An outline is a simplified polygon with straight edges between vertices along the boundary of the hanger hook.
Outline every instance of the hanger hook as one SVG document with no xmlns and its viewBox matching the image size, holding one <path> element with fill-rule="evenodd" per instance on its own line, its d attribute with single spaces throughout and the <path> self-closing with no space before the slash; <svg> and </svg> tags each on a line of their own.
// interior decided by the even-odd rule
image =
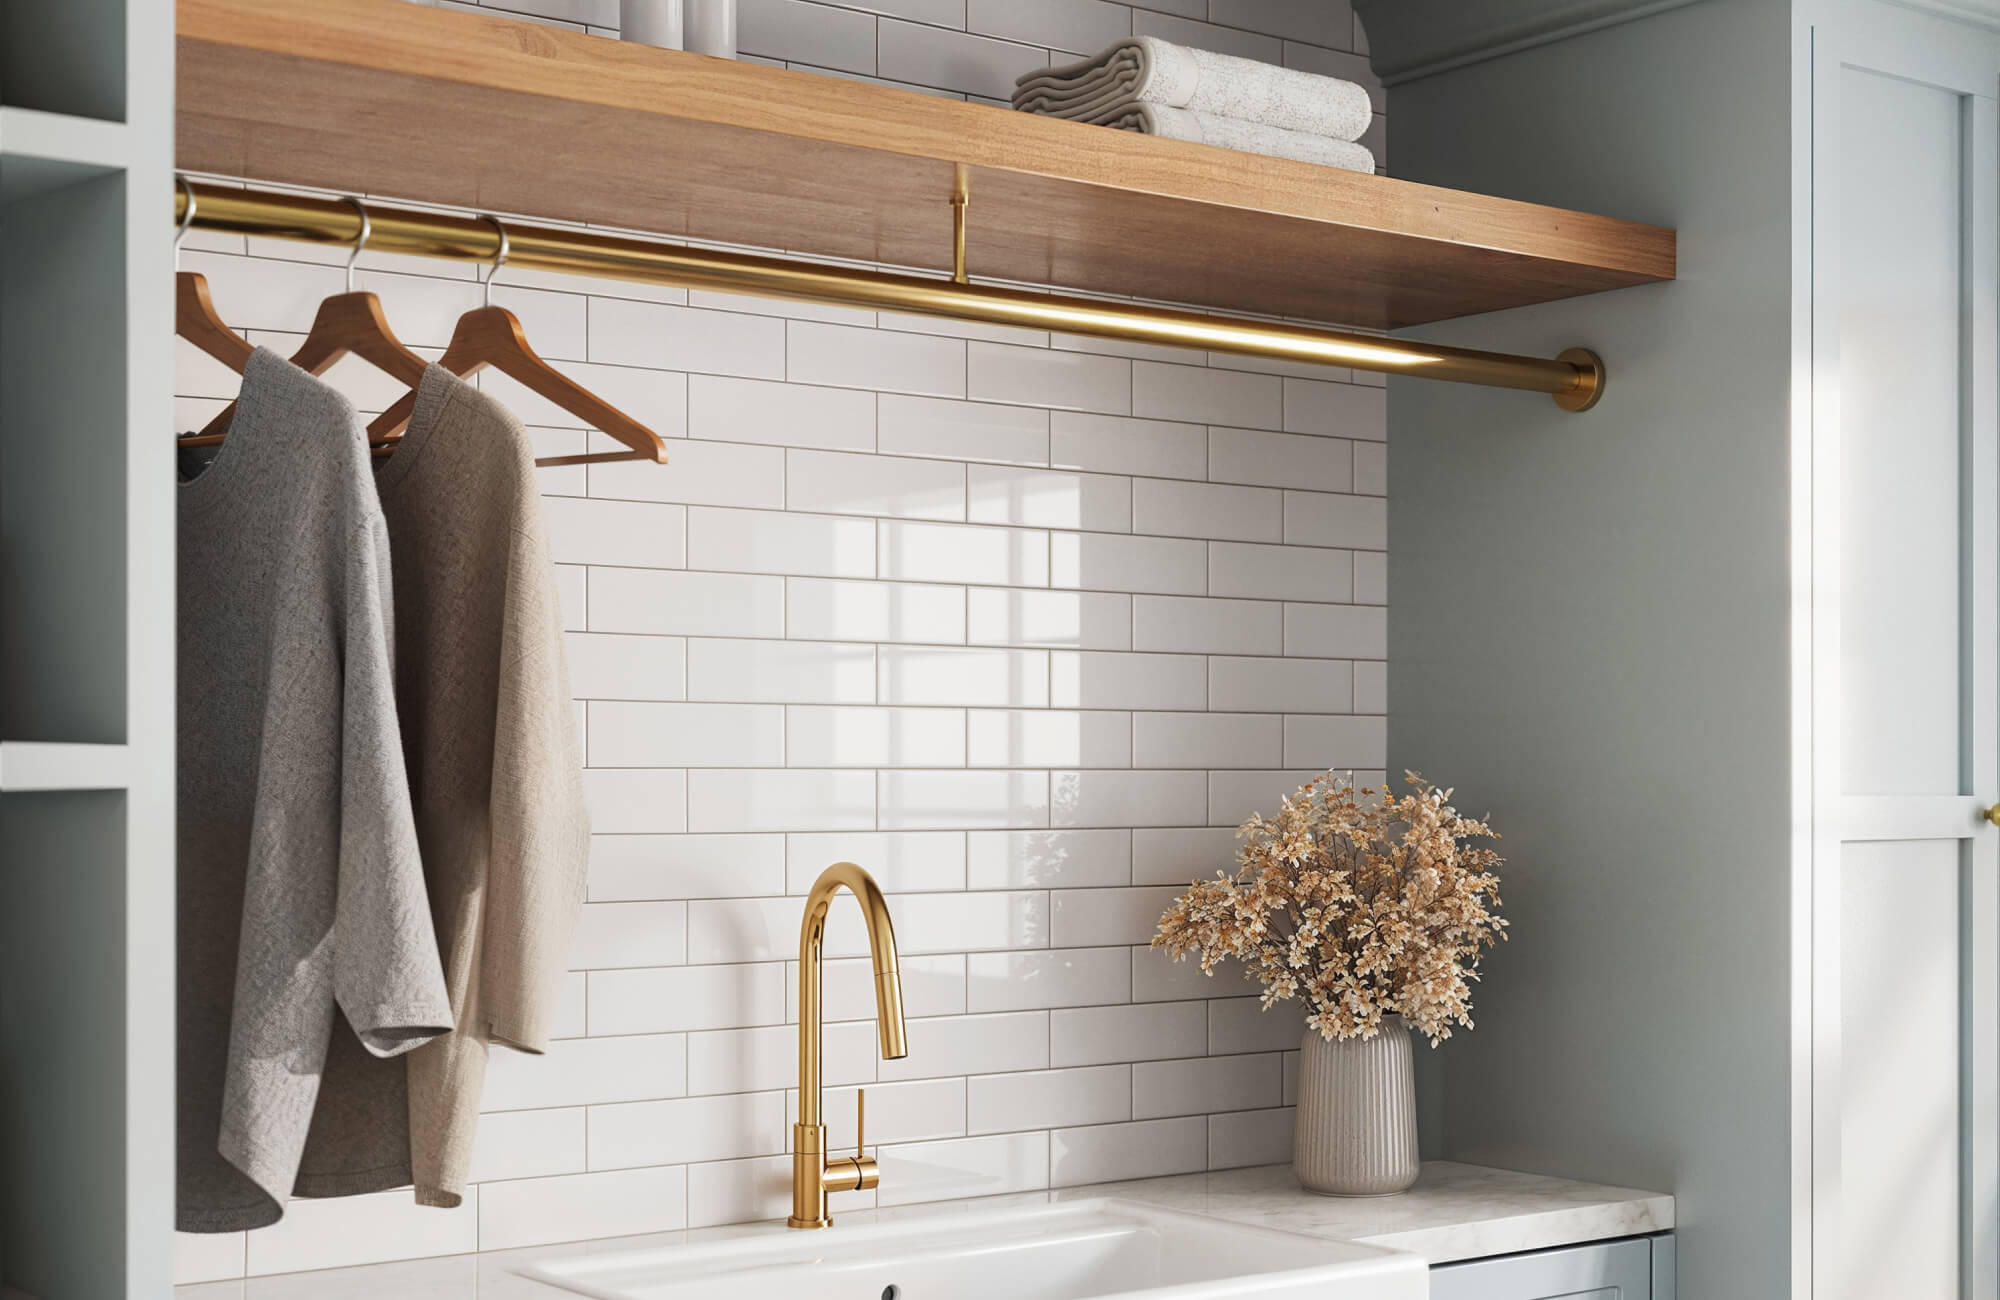
<svg viewBox="0 0 2000 1300">
<path fill-rule="evenodd" d="M 481 219 L 491 224 L 497 232 L 498 244 L 494 261 L 483 281 L 483 306 L 491 307 L 491 287 L 494 276 L 507 263 L 511 250 L 510 239 L 505 225 L 498 217 L 491 214 L 481 214 Z"/>
<path fill-rule="evenodd" d="M 177 186 L 185 198 L 185 205 L 182 217 L 176 228 L 173 245 L 175 257 L 176 268 L 178 268 L 178 255 L 183 241 L 195 218 L 197 207 L 196 196 L 191 184 L 184 174 L 176 173 L 175 177 Z"/>
<path fill-rule="evenodd" d="M 366 207 L 358 197 L 346 196 L 346 201 L 352 205 L 359 216 L 360 225 L 357 237 L 346 265 L 346 292 L 354 293 L 354 275 L 356 263 L 369 242 L 372 234 L 372 223 Z"/>
</svg>

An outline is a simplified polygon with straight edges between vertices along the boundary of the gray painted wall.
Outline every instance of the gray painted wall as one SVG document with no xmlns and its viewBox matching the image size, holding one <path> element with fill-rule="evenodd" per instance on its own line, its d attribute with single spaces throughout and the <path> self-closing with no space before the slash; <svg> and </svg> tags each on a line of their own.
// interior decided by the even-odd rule
<svg viewBox="0 0 2000 1300">
<path fill-rule="evenodd" d="M 1435 1148 L 1450 1157 L 1676 1192 L 1685 1294 L 1707 1300 L 1778 1297 L 1788 1290 L 1788 380 L 1791 345 L 1791 6 L 1776 0 L 1713 0 L 1403 85 L 1392 93 L 1401 176 L 1666 224 L 1680 229 L 1680 282 L 1455 323 L 1428 334 L 1453 343 L 1527 353 L 1590 345 L 1607 357 L 1611 387 L 1598 411 L 1574 418 L 1537 399 L 1445 384 L 1397 383 L 1391 397 L 1391 771 L 1410 766 L 1459 791 L 1461 807 L 1490 813 L 1503 833 L 1512 939 L 1492 960 L 1477 1003 L 1478 1029 L 1439 1052 L 1428 1099 Z"/>
</svg>

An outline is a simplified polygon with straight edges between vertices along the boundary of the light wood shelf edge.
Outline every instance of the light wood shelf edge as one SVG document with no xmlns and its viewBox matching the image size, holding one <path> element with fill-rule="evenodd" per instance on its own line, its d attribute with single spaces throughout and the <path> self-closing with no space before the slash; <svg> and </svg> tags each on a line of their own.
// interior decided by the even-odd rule
<svg viewBox="0 0 2000 1300">
<path fill-rule="evenodd" d="M 506 19 L 390 0 L 179 0 L 181 165 L 214 175 L 355 192 L 878 263 L 944 269 L 951 261 L 947 201 L 954 164 L 972 172 L 972 272 L 993 278 L 1382 329 L 1674 278 L 1675 232 L 1656 226 L 1078 124 L 822 75 L 668 51 Z"/>
</svg>

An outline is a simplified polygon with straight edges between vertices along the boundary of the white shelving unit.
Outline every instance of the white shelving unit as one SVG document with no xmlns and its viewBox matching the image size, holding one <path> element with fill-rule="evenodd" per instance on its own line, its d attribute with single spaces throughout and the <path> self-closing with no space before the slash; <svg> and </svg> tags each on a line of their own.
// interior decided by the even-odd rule
<svg viewBox="0 0 2000 1300">
<path fill-rule="evenodd" d="M 0 1290 L 43 1300 L 166 1296 L 171 1289 L 174 1035 L 174 493 L 171 445 L 171 226 L 173 5 L 152 0 L 7 0 L 0 8 Z"/>
</svg>

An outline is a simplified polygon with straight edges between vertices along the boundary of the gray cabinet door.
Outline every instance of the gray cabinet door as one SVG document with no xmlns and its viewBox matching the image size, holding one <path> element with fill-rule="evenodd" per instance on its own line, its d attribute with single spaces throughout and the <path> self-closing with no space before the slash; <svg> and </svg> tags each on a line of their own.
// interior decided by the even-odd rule
<svg viewBox="0 0 2000 1300">
<path fill-rule="evenodd" d="M 1635 1239 L 1439 1266 L 1431 1270 L 1430 1300 L 1673 1300 L 1653 1295 L 1653 1243 L 1646 1239 Z"/>
</svg>

